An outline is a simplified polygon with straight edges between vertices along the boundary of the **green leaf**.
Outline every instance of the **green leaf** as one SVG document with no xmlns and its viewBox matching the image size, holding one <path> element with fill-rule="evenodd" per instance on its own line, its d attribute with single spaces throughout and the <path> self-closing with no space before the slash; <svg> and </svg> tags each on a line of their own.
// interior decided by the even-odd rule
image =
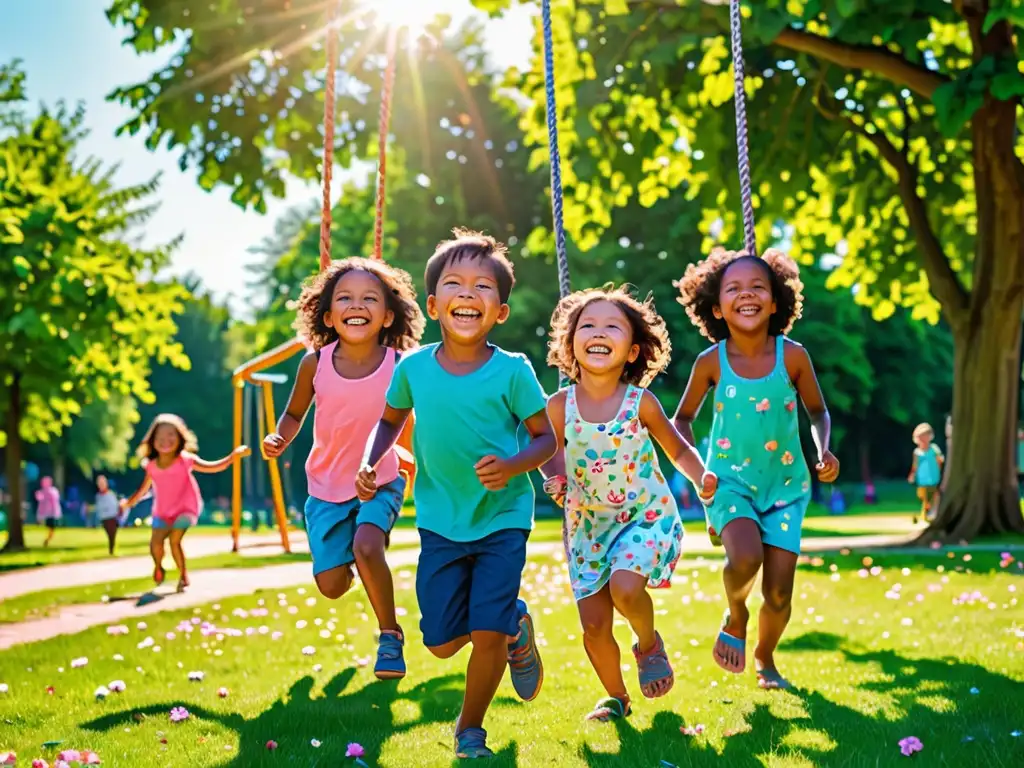
<svg viewBox="0 0 1024 768">
<path fill-rule="evenodd" d="M 984 102 L 984 92 L 969 90 L 970 80 L 966 82 L 957 80 L 940 85 L 933 94 L 932 99 L 936 109 L 936 115 L 941 132 L 948 138 L 956 137 Z"/>
<path fill-rule="evenodd" d="M 993 77 L 989 83 L 989 91 L 993 97 L 999 100 L 1006 101 L 1014 100 L 1024 95 L 1024 75 L 1015 71 L 1010 72 L 1004 72 Z"/>
<path fill-rule="evenodd" d="M 1017 27 L 1024 27 L 1024 7 L 1010 5 L 1011 0 L 1002 0 L 1005 4 L 1000 7 L 992 8 L 986 15 L 983 25 L 983 33 L 988 34 L 996 24 L 1002 21 L 1006 21 L 1011 25 Z"/>
<path fill-rule="evenodd" d="M 609 16 L 619 16 L 628 15 L 630 11 L 627 0 L 605 0 L 604 6 L 606 14 Z"/>
<path fill-rule="evenodd" d="M 26 277 L 31 273 L 32 269 L 30 262 L 22 255 L 18 254 L 12 260 L 13 267 L 18 277 L 22 278 Z"/>
</svg>

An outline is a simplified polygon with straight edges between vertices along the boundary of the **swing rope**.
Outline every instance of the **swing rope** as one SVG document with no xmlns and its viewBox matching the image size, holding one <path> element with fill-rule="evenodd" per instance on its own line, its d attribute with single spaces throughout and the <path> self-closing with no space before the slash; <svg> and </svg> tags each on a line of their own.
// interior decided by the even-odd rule
<svg viewBox="0 0 1024 768">
<path fill-rule="evenodd" d="M 397 30 L 392 29 L 389 34 L 387 48 L 387 60 L 383 80 L 379 118 L 378 173 L 374 238 L 374 259 L 383 260 L 383 236 L 386 201 L 386 162 L 392 98 L 395 78 L 396 51 L 398 34 Z"/>
<path fill-rule="evenodd" d="M 337 19 L 338 3 L 331 3 L 327 29 L 325 79 L 323 163 L 322 174 L 322 203 L 320 233 L 320 271 L 326 270 L 331 264 L 331 233 L 332 223 L 331 190 L 333 167 L 336 109 L 336 66 L 338 58 Z M 386 201 L 386 171 L 387 149 L 396 66 L 397 30 L 391 30 L 388 38 L 386 67 L 383 76 L 379 117 L 378 171 L 377 176 L 373 258 L 383 260 L 383 236 Z"/>
<path fill-rule="evenodd" d="M 546 106 L 549 144 L 553 224 L 560 294 L 563 299 L 571 292 L 570 276 L 566 250 L 565 235 L 563 221 L 563 192 L 558 132 L 558 117 L 555 84 L 551 10 L 551 0 L 542 0 L 542 17 L 545 72 Z"/>
<path fill-rule="evenodd" d="M 334 151 L 336 91 L 336 64 L 338 56 L 337 47 L 337 3 L 331 2 L 329 13 L 326 40 L 323 159 L 322 174 L 322 204 L 320 230 L 320 270 L 324 271 L 331 265 L 331 230 L 332 226 L 331 189 Z"/>
<path fill-rule="evenodd" d="M 732 55 L 734 64 L 735 82 L 734 98 L 736 114 L 736 136 L 744 234 L 744 249 L 750 255 L 757 256 L 754 210 L 752 200 L 752 188 L 748 139 L 748 130 L 744 81 L 745 77 L 742 41 L 741 16 L 741 0 L 730 0 L 730 22 Z"/>
</svg>

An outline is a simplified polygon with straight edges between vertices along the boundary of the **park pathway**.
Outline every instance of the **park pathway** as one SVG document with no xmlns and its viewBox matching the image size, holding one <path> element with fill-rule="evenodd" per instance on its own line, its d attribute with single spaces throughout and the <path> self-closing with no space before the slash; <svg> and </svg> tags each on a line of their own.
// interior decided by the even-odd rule
<svg viewBox="0 0 1024 768">
<path fill-rule="evenodd" d="M 139 596 L 121 598 L 105 603 L 65 606 L 52 616 L 18 623 L 0 624 L 0 650 L 82 631 L 96 625 L 111 624 L 163 611 L 184 609 L 231 597 L 251 594 L 259 590 L 280 589 L 309 584 L 311 580 L 310 562 L 299 562 L 250 568 L 222 568 L 197 570 L 192 573 L 192 585 L 185 594 L 176 594 L 171 585 Z M 151 560 L 147 557 L 125 557 L 101 562 L 73 563 L 26 570 L 0 575 L 0 601 L 18 595 L 50 589 L 135 578 L 150 574 Z M 915 554 L 939 554 L 928 548 L 907 546 L 916 535 L 912 533 L 868 535 L 809 537 L 802 541 L 803 554 L 809 554 L 854 549 L 859 553 L 881 552 Z M 392 534 L 392 550 L 387 557 L 392 568 L 414 566 L 418 556 L 418 534 L 412 530 L 397 530 Z M 240 557 L 262 557 L 280 554 L 282 550 L 274 535 L 243 537 Z M 687 534 L 686 543 L 687 565 L 695 564 L 692 558 L 722 552 L 703 534 Z M 188 550 L 191 557 L 229 552 L 230 544 L 222 540 L 210 541 L 197 537 Z M 530 543 L 530 556 L 549 555 L 562 550 L 561 541 Z M 977 551 L 1020 548 L 995 542 L 960 547 L 945 547 L 944 551 L 966 549 Z M 304 535 L 295 535 L 292 540 L 292 552 L 309 551 Z"/>
</svg>

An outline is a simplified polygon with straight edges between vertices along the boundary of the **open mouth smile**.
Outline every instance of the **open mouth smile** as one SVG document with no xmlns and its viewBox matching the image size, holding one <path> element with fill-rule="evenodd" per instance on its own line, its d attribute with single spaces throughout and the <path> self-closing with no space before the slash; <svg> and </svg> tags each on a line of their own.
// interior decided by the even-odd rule
<svg viewBox="0 0 1024 768">
<path fill-rule="evenodd" d="M 761 311 L 761 307 L 754 305 L 745 305 L 736 309 L 737 313 L 743 316 L 751 317 L 757 315 Z"/>
<path fill-rule="evenodd" d="M 587 354 L 600 355 L 609 355 L 612 350 L 608 345 L 602 344 L 591 344 L 586 349 Z"/>
<path fill-rule="evenodd" d="M 475 320 L 482 317 L 482 313 L 478 310 L 470 308 L 457 308 L 451 311 L 451 315 L 456 318 L 462 320 Z"/>
<path fill-rule="evenodd" d="M 369 320 L 365 318 L 359 317 L 352 317 L 344 320 L 343 324 L 347 326 L 363 326 L 368 324 Z"/>
</svg>

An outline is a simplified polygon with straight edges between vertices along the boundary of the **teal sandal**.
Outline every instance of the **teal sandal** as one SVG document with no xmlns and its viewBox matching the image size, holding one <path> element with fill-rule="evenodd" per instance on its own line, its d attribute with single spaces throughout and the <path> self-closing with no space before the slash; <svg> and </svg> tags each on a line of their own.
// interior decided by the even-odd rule
<svg viewBox="0 0 1024 768">
<path fill-rule="evenodd" d="M 672 688 L 674 684 L 674 673 L 670 663 L 660 634 L 656 634 L 656 642 L 653 649 L 645 653 L 640 652 L 638 644 L 634 644 L 632 650 L 638 666 L 638 674 L 641 691 L 646 698 L 656 698 L 666 695 Z"/>
<path fill-rule="evenodd" d="M 628 697 L 623 698 L 615 697 L 607 697 L 598 701 L 592 711 L 585 716 L 585 721 L 594 721 L 606 723 L 612 720 L 622 719 L 629 716 L 631 709 L 630 701 Z"/>
<path fill-rule="evenodd" d="M 466 728 L 455 735 L 455 747 L 456 757 L 460 759 L 473 759 L 494 757 L 494 753 L 486 746 L 486 731 L 481 728 Z"/>
<path fill-rule="evenodd" d="M 725 628 L 730 622 L 730 615 L 727 610 L 723 618 L 722 627 L 718 635 L 713 653 L 716 663 L 724 670 L 734 673 L 741 673 L 745 668 L 746 658 L 745 654 L 746 640 L 732 635 L 726 632 Z M 738 654 L 739 662 L 733 662 L 719 653 L 718 647 L 720 643 Z"/>
</svg>

